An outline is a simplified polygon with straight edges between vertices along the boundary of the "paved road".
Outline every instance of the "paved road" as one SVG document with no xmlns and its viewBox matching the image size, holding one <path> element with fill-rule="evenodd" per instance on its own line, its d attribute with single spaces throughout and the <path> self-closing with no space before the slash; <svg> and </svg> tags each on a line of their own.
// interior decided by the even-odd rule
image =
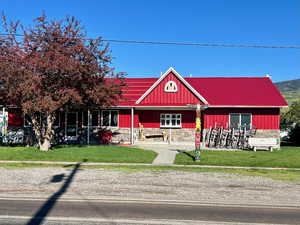
<svg viewBox="0 0 300 225">
<path fill-rule="evenodd" d="M 185 224 L 184 222 L 180 223 L 176 223 L 176 221 L 195 221 L 189 224 L 196 224 L 201 221 L 213 221 L 217 224 L 223 224 L 220 222 L 228 222 L 225 224 L 236 224 L 237 222 L 248 223 L 281 224 L 300 224 L 300 208 L 294 207 L 263 207 L 229 206 L 197 205 L 161 202 L 163 203 L 122 202 L 96 201 L 66 201 L 28 200 L 20 200 L 2 199 L 0 202 L 0 224 L 20 224 L 33 225 L 44 224 L 46 218 L 57 218 L 63 220 L 63 218 L 74 218 L 85 222 L 81 223 L 77 222 L 73 224 L 91 224 L 98 220 L 97 224 L 102 224 L 101 221 L 116 221 L 104 224 L 131 224 L 130 222 L 126 223 L 126 220 L 131 221 L 151 221 L 147 223 L 148 225 L 152 221 L 166 221 L 162 223 L 151 223 L 154 224 L 167 224 L 166 220 L 170 224 Z M 19 220 L 12 219 L 19 217 Z M 30 217 L 35 219 L 30 221 Z M 59 225 L 64 223 L 55 223 Z M 117 222 L 123 220 L 123 222 Z"/>
</svg>

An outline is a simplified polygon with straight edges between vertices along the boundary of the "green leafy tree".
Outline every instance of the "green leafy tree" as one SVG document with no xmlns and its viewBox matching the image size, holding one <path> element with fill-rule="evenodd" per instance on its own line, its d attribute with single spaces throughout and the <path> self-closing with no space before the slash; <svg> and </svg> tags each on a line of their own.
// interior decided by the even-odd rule
<svg viewBox="0 0 300 225">
<path fill-rule="evenodd" d="M 297 145 L 300 145 L 300 100 L 299 100 L 292 103 L 288 111 L 283 113 L 281 117 L 281 128 L 284 129 L 289 130 L 289 140 L 293 143 Z"/>
</svg>

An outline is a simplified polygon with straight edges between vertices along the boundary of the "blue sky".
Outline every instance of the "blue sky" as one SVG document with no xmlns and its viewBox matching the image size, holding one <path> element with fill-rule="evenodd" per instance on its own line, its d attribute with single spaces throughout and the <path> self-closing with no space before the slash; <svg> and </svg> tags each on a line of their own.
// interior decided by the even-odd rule
<svg viewBox="0 0 300 225">
<path fill-rule="evenodd" d="M 31 24 L 33 19 L 39 16 L 44 9 L 49 18 L 59 19 L 71 14 L 79 19 L 85 27 L 89 37 L 96 37 L 100 36 L 106 39 L 185 42 L 239 44 L 276 45 L 291 45 L 300 46 L 300 0 L 294 0 L 146 0 L 53 0 L 49 1 L 33 0 L 12 0 L 1 2 L 1 9 L 9 19 L 19 19 L 25 24 Z M 112 63 L 117 72 L 126 72 L 129 77 L 157 77 L 171 66 L 184 76 L 188 75 L 205 77 L 222 76 L 263 76 L 267 73 L 271 74 L 273 82 L 300 78 L 300 49 L 266 49 L 176 46 L 110 43 L 110 47 L 115 58 Z"/>
</svg>

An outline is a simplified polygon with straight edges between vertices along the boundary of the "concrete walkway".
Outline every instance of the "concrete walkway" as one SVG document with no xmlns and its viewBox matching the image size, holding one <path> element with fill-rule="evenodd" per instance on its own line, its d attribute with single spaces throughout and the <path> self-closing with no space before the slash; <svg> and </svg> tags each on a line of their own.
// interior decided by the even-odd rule
<svg viewBox="0 0 300 225">
<path fill-rule="evenodd" d="M 143 149 L 155 151 L 155 152 L 159 154 L 157 156 L 154 160 L 152 164 L 157 165 L 168 165 L 173 164 L 177 153 L 180 152 L 189 150 L 189 151 L 193 149 L 194 145 L 190 143 L 175 143 L 171 144 L 151 143 L 139 143 L 134 145 L 136 147 Z"/>
</svg>

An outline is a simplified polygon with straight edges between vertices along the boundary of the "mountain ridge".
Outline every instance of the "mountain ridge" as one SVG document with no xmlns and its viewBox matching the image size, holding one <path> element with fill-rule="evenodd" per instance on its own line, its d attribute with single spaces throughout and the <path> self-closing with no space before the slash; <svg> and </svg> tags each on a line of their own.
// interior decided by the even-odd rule
<svg viewBox="0 0 300 225">
<path fill-rule="evenodd" d="M 278 82 L 274 83 L 279 90 L 288 102 L 290 104 L 295 101 L 300 100 L 300 79 L 292 79 L 294 80 L 290 80 Z"/>
</svg>

